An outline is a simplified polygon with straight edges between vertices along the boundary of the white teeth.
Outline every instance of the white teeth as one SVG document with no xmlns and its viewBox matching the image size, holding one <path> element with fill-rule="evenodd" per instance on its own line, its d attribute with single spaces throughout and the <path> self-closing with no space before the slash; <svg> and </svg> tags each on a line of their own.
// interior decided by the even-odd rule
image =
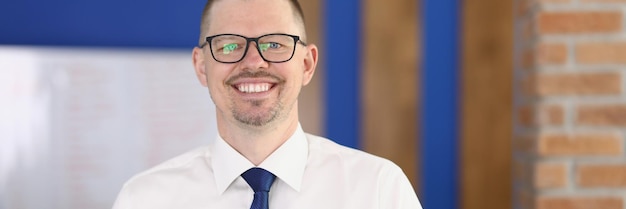
<svg viewBox="0 0 626 209">
<path fill-rule="evenodd" d="M 245 93 L 255 93 L 264 92 L 269 90 L 271 85 L 267 83 L 261 83 L 257 84 L 239 84 L 237 87 L 238 90 Z"/>
</svg>

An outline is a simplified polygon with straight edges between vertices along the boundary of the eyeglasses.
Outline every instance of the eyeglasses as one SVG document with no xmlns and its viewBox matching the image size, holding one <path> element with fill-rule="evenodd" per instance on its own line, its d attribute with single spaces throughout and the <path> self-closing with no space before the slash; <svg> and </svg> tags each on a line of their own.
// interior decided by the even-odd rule
<svg viewBox="0 0 626 209">
<path fill-rule="evenodd" d="M 307 45 L 298 36 L 279 33 L 273 33 L 260 36 L 256 38 L 249 38 L 241 35 L 233 34 L 220 34 L 207 37 L 206 42 L 198 47 L 202 48 L 208 44 L 213 58 L 218 62 L 223 63 L 236 63 L 242 60 L 246 54 L 251 41 L 256 43 L 257 50 L 264 61 L 274 63 L 280 63 L 290 61 L 294 54 L 297 42 L 305 46 Z"/>
</svg>

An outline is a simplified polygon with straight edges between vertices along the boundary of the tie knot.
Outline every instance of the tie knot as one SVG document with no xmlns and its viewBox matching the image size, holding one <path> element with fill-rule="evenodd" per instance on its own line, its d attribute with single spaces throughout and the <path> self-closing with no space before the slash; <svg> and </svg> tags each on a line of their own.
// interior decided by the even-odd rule
<svg viewBox="0 0 626 209">
<path fill-rule="evenodd" d="M 258 192 L 269 192 L 271 186 L 276 177 L 275 175 L 270 172 L 266 170 L 261 168 L 256 167 L 248 170 L 241 175 L 247 183 L 248 183 L 255 193 Z"/>
</svg>

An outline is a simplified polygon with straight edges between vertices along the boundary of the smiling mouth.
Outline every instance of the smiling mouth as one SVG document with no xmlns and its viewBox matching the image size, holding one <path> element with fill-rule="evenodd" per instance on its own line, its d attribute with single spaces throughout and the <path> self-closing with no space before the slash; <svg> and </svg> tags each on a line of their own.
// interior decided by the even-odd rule
<svg viewBox="0 0 626 209">
<path fill-rule="evenodd" d="M 257 93 L 266 92 L 270 90 L 273 86 L 273 84 L 267 83 L 243 83 L 233 86 L 238 90 L 243 93 Z"/>
</svg>

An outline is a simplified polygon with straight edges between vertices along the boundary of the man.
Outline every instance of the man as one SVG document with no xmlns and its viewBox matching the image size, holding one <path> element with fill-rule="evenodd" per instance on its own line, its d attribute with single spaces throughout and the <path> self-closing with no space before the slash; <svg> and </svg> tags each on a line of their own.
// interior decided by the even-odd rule
<svg viewBox="0 0 626 209">
<path fill-rule="evenodd" d="M 115 204 L 113 209 L 191 209 L 208 208 L 231 209 L 258 208 L 328 209 L 335 208 L 347 209 L 388 208 L 421 209 L 420 204 L 408 180 L 399 167 L 387 160 L 356 150 L 344 147 L 324 138 L 304 133 L 299 124 L 297 98 L 302 87 L 308 84 L 313 76 L 318 59 L 318 50 L 315 45 L 306 43 L 302 11 L 296 0 L 209 0 L 203 14 L 199 47 L 194 48 L 192 56 L 196 74 L 201 84 L 207 87 L 215 106 L 219 134 L 211 146 L 197 149 L 177 157 L 135 176 L 125 184 Z"/>
</svg>

